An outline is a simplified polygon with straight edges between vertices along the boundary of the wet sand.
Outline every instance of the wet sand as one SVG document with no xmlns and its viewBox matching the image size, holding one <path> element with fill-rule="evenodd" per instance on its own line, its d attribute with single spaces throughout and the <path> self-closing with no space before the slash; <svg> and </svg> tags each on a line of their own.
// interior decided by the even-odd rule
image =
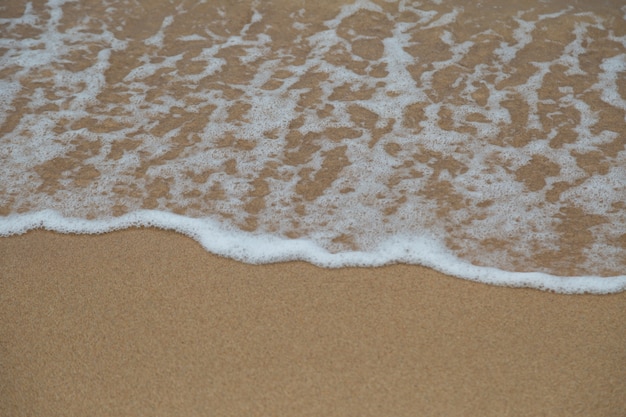
<svg viewBox="0 0 626 417">
<path fill-rule="evenodd" d="M 626 293 L 610 295 L 561 295 L 532 290 L 489 286 L 449 277 L 425 268 L 402 265 L 368 269 L 352 268 L 329 270 L 298 262 L 253 266 L 211 255 L 193 240 L 172 232 L 153 230 L 129 230 L 97 236 L 69 236 L 39 230 L 0 240 L 0 416 L 97 416 L 101 415 L 200 416 L 214 415 L 425 416 L 623 416 L 626 389 Z"/>
</svg>

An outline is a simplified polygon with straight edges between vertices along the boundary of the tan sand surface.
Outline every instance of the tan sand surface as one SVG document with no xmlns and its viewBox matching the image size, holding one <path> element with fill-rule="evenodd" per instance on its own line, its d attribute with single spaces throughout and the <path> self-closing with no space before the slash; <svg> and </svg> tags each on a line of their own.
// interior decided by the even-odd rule
<svg viewBox="0 0 626 417">
<path fill-rule="evenodd" d="M 253 266 L 212 255 L 193 240 L 173 232 L 153 230 L 127 230 L 96 236 L 73 236 L 41 231 L 0 239 L 0 417 L 37 416 L 442 416 L 545 416 L 626 417 L 626 292 L 610 295 L 566 295 L 485 285 L 449 277 L 420 266 L 397 265 L 379 268 L 322 269 L 303 262 Z M 176 8 L 173 2 L 137 1 L 138 13 L 122 7 L 112 21 L 120 23 L 118 37 L 130 40 L 131 48 L 114 53 L 106 81 L 112 85 L 124 78 L 139 63 L 146 40 Z M 563 271 L 576 267 L 591 224 L 589 218 L 575 213 L 563 232 L 571 241 L 560 254 L 547 253 L 545 264 L 564 263 Z M 39 170 L 49 193 L 72 165 L 92 157 L 88 149 L 54 161 Z M 266 16 L 276 20 L 277 42 L 292 43 L 286 10 Z M 68 4 L 67 25 L 81 17 L 83 3 L 102 14 L 110 5 L 98 1 Z M 209 87 L 227 91 L 247 69 L 245 65 L 231 65 L 221 81 Z M 328 1 L 309 3 L 319 24 L 337 14 L 338 5 Z M 623 128 L 623 111 L 601 112 L 601 127 Z M 16 101 L 15 112 L 0 129 L 0 134 L 10 134 L 28 108 Z M 70 128 L 101 132 L 116 128 L 89 118 Z M 80 53 L 69 57 L 66 66 L 79 66 L 98 56 Z M 24 14 L 26 1 L 1 9 L 6 17 Z M 154 210 L 164 188 L 156 187 L 142 207 Z M 110 151 L 114 161 L 132 147 L 126 139 Z M 88 183 L 97 177 L 92 170 L 78 170 L 74 179 Z M 238 28 L 251 18 L 247 11 L 224 24 Z M 167 87 L 167 73 L 155 77 L 155 93 Z M 213 2 L 237 9 L 248 9 L 247 2 Z M 126 99 L 112 88 L 102 102 Z M 556 94 L 557 81 L 546 79 L 547 94 Z M 582 56 L 597 67 L 601 52 Z M 313 181 L 305 191 L 313 196 L 321 193 Z M 41 86 L 41 80 L 36 77 L 24 97 Z M 596 2 L 599 9 L 612 7 L 620 1 Z M 454 78 L 441 77 L 439 81 L 446 89 Z M 243 117 L 237 107 L 232 107 L 233 120 Z M 475 13 L 493 12 L 493 8 L 480 6 Z M 593 172 L 595 161 L 580 160 Z M 191 122 L 183 133 L 200 130 Z M 520 78 L 532 65 L 523 62 Z M 43 107 L 32 110 L 35 115 L 51 110 Z M 146 169 L 138 170 L 137 181 L 142 180 Z M 554 8 L 576 2 L 557 1 Z M 34 2 L 34 10 L 45 8 L 42 2 Z M 0 206 L 0 216 L 13 212 Z M 532 137 L 515 134 L 519 142 Z M 341 55 L 337 61 L 355 64 Z M 525 110 L 512 100 L 511 108 Z M 448 205 L 448 195 L 437 194 Z M 196 68 L 179 68 L 193 74 Z M 364 47 L 363 54 L 377 53 Z"/>
<path fill-rule="evenodd" d="M 495 287 L 452 278 L 422 267 L 401 265 L 378 268 L 325 270 L 300 262 L 252 266 L 211 255 L 191 239 L 169 231 L 129 230 L 97 236 L 67 236 L 41 230 L 0 240 L 0 416 L 266 416 L 271 415 L 294 416 L 624 416 L 626 393 L 626 293 L 601 296 L 552 294 L 536 290 Z"/>
</svg>

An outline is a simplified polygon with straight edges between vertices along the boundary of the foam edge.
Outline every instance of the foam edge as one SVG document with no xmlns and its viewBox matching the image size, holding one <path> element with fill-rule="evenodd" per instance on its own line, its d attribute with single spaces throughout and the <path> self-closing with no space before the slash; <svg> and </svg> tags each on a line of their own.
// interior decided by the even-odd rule
<svg viewBox="0 0 626 417">
<path fill-rule="evenodd" d="M 304 261 L 323 268 L 358 267 L 377 267 L 399 263 L 421 265 L 451 276 L 481 283 L 518 288 L 526 287 L 566 294 L 608 294 L 626 291 L 626 275 L 609 277 L 587 276 L 571 276 L 563 277 L 537 272 L 512 272 L 490 267 L 477 266 L 458 258 L 435 240 L 429 237 L 409 238 L 399 236 L 383 242 L 374 252 L 355 252 L 332 253 L 307 239 L 291 239 L 227 229 L 211 219 L 197 219 L 157 210 L 141 210 L 106 220 L 91 220 L 63 216 L 54 210 L 45 210 L 32 213 L 11 215 L 0 218 L 0 237 L 19 235 L 35 229 L 43 229 L 65 234 L 99 234 L 136 227 L 151 227 L 178 232 L 197 241 L 209 252 L 249 264 L 263 264 L 293 261 Z"/>
</svg>

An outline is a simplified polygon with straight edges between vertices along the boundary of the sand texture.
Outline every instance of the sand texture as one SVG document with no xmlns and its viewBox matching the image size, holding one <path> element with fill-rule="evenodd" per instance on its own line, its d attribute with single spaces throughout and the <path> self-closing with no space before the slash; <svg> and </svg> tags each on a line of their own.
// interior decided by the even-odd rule
<svg viewBox="0 0 626 417">
<path fill-rule="evenodd" d="M 460 7 L 461 2 L 421 2 L 418 12 L 383 0 L 351 15 L 336 2 L 301 2 L 163 1 L 65 3 L 62 13 L 52 13 L 44 2 L 0 1 L 0 24 L 1 60 L 0 217 L 52 208 L 67 216 L 95 219 L 144 209 L 211 218 L 249 233 L 273 233 L 289 239 L 311 236 L 322 229 L 329 251 L 353 250 L 369 238 L 430 227 L 454 253 L 471 263 L 515 271 L 538 271 L 562 275 L 614 276 L 624 274 L 626 191 L 622 185 L 626 103 L 625 63 L 623 1 L 488 1 Z M 530 289 L 491 286 L 454 278 L 417 265 L 324 269 L 300 261 L 254 266 L 208 253 L 199 243 L 176 232 L 143 228 L 93 235 L 68 235 L 39 230 L 0 239 L 0 416 L 343 416 L 489 416 L 626 417 L 626 292 L 608 295 L 565 295 Z M 384 53 L 406 41 L 392 60 Z M 337 33 L 317 39 L 316 34 L 331 27 Z M 380 110 L 381 97 L 393 105 Z M 216 20 L 206 32 L 207 15 Z M 422 28 L 410 29 L 419 17 Z M 266 121 L 268 130 L 253 129 Z"/>
<path fill-rule="evenodd" d="M 149 230 L 129 230 L 98 236 L 69 236 L 40 231 L 0 240 L 0 415 L 5 416 L 207 416 L 211 415 L 372 416 L 623 416 L 626 396 L 626 294 L 568 296 L 527 289 L 511 289 L 467 282 L 415 266 L 328 270 L 297 262 L 254 267 L 212 255 L 192 240 L 172 232 Z"/>
<path fill-rule="evenodd" d="M 372 255 L 358 264 L 381 265 L 387 243 L 400 241 L 414 249 L 416 240 L 428 240 L 431 254 L 440 246 L 467 264 L 515 272 L 539 272 L 559 276 L 622 276 L 626 267 L 626 24 L 623 1 L 525 1 L 514 5 L 498 0 L 459 5 L 454 1 L 432 1 L 417 5 L 382 1 L 302 2 L 281 0 L 229 2 L 143 1 L 109 4 L 92 0 L 61 5 L 19 2 L 0 13 L 13 17 L 0 26 L 7 39 L 0 41 L 0 76 L 4 80 L 0 124 L 0 216 L 54 210 L 66 217 L 104 219 L 145 210 L 173 213 L 253 234 L 314 241 L 320 265 L 333 261 L 325 254 L 360 250 Z M 404 262 L 425 264 L 429 260 L 413 252 Z M 234 257 L 238 248 L 225 248 L 219 254 Z M 435 261 L 442 269 L 455 261 L 448 258 Z M 59 222 L 47 226 L 62 231 Z"/>
</svg>

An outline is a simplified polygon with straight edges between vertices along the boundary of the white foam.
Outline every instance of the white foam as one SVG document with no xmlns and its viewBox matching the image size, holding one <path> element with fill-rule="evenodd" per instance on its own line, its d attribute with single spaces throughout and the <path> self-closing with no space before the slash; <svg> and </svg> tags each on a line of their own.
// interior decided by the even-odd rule
<svg viewBox="0 0 626 417">
<path fill-rule="evenodd" d="M 173 16 L 166 16 L 163 21 L 161 26 L 158 32 L 154 35 L 148 38 L 144 42 L 144 44 L 157 47 L 163 47 L 164 31 L 168 26 L 170 26 L 173 21 Z"/>
<path fill-rule="evenodd" d="M 616 23 L 572 7 L 556 12 L 521 12 L 514 16 L 514 27 L 478 29 L 489 18 L 438 2 L 427 4 L 400 2 L 397 12 L 365 0 L 344 6 L 318 33 L 311 33 L 310 13 L 294 9 L 289 26 L 297 33 L 291 46 L 277 48 L 266 21 L 272 7 L 253 3 L 247 21 L 231 27 L 230 10 L 220 9 L 202 25 L 178 25 L 178 19 L 189 19 L 183 6 L 176 6 L 144 43 L 145 48 L 114 86 L 106 84 L 114 53 L 124 52 L 132 41 L 117 39 L 111 27 L 89 34 L 84 21 L 59 31 L 63 1 L 48 2 L 51 19 L 43 19 L 29 6 L 22 17 L 6 20 L 8 37 L 0 41 L 6 52 L 0 59 L 0 69 L 18 64 L 22 67 L 0 85 L 0 112 L 18 110 L 16 99 L 27 100 L 15 128 L 0 138 L 0 207 L 10 207 L 10 215 L 0 218 L 0 234 L 9 235 L 40 227 L 70 233 L 98 233 L 138 225 L 177 230 L 201 242 L 208 250 L 251 263 L 304 259 L 327 268 L 350 265 L 373 266 L 396 262 L 420 263 L 456 276 L 503 285 L 530 286 L 564 292 L 603 292 L 624 290 L 623 250 L 614 244 L 626 228 L 626 217 L 616 207 L 625 199 L 626 151 L 604 157 L 605 172 L 589 174 L 576 155 L 601 153 L 626 132 L 625 124 L 596 129 L 605 109 L 626 109 L 617 84 L 626 69 L 626 37 L 617 38 L 611 28 Z M 561 209 L 573 207 L 607 220 L 589 229 L 594 241 L 580 251 L 582 278 L 558 277 L 559 269 L 536 261 L 542 251 L 559 251 Z M 572 30 L 576 38 L 551 58 L 540 54 L 532 66 L 516 67 L 513 60 L 522 49 L 535 47 L 538 20 L 558 28 L 562 19 L 581 18 Z M 584 74 L 580 59 L 594 27 L 625 48 L 599 62 L 600 74 Z M 541 99 L 545 81 L 557 64 L 565 65 L 564 76 L 595 77 L 590 91 L 602 98 L 603 109 L 565 80 L 553 96 Z M 371 28 L 348 28 L 346 38 L 338 35 L 350 18 L 364 11 L 389 24 L 391 36 L 367 33 Z M 525 183 L 517 173 L 544 158 L 554 168 L 536 184 Z M 176 42 L 189 43 L 196 56 L 170 52 L 168 30 L 177 25 Z M 39 39 L 9 38 L 18 23 L 44 30 Z M 359 56 L 357 41 L 383 48 L 382 55 Z M 340 173 L 325 172 L 331 153 L 343 164 Z M 510 248 L 485 249 L 484 240 L 510 241 Z M 92 55 L 86 60 L 67 65 L 76 50 Z M 28 91 L 21 87 L 31 77 L 45 85 Z M 483 62 L 471 65 L 476 48 L 486 54 Z M 121 100 L 100 100 L 101 93 L 119 93 Z M 257 226 L 253 234 L 241 231 L 249 220 Z M 554 145 L 564 131 L 576 137 Z M 112 214 L 120 205 L 129 213 L 118 218 Z M 350 138 L 336 137 L 338 127 L 350 132 Z M 319 191 L 306 185 L 319 179 L 323 184 Z M 241 74 L 229 79 L 231 62 Z M 434 33 L 440 51 L 428 44 Z M 453 252 L 444 248 L 444 242 L 460 248 Z M 526 121 L 516 112 L 528 108 Z M 529 273 L 513 273 L 521 264 Z M 335 243 L 345 235 L 351 244 Z M 260 179 L 266 190 L 255 190 Z M 341 89 L 359 97 L 347 98 Z M 571 187 L 554 193 L 564 183 Z"/>
<path fill-rule="evenodd" d="M 333 19 L 326 21 L 325 24 L 328 28 L 334 29 L 346 18 L 352 15 L 361 10 L 367 10 L 375 12 L 382 12 L 382 8 L 371 1 L 367 0 L 361 0 L 351 4 L 343 5 L 339 14 Z"/>
<path fill-rule="evenodd" d="M 439 242 L 431 236 L 395 237 L 381 243 L 375 251 L 331 253 L 310 240 L 302 239 L 288 239 L 267 235 L 258 235 L 225 228 L 218 223 L 207 219 L 195 219 L 166 212 L 141 210 L 109 220 L 89 220 L 78 218 L 66 218 L 51 210 L 0 218 L 0 237 L 21 234 L 33 229 L 45 229 L 63 233 L 98 234 L 135 227 L 152 227 L 179 232 L 197 241 L 210 252 L 251 264 L 258 264 L 297 260 L 303 260 L 322 267 L 333 268 L 349 266 L 370 267 L 381 266 L 399 262 L 427 266 L 446 274 L 485 283 L 505 286 L 528 287 L 571 294 L 582 293 L 602 294 L 626 290 L 626 275 L 608 278 L 588 277 L 559 277 L 541 273 L 506 272 L 495 268 L 479 267 L 457 258 Z"/>
<path fill-rule="evenodd" d="M 508 63 L 513 60 L 519 51 L 521 50 L 532 41 L 531 33 L 535 27 L 535 23 L 523 20 L 516 17 L 514 20 L 520 25 L 513 31 L 513 36 L 517 42 L 515 45 L 509 45 L 504 42 L 500 42 L 500 47 L 493 52 L 505 63 Z"/>
<path fill-rule="evenodd" d="M 599 83 L 594 86 L 602 91 L 601 99 L 613 106 L 626 110 L 626 100 L 619 95 L 617 82 L 618 74 L 626 72 L 626 54 L 621 54 L 612 57 L 604 59 L 600 67 L 604 72 L 599 76 L 600 80 Z"/>
</svg>

